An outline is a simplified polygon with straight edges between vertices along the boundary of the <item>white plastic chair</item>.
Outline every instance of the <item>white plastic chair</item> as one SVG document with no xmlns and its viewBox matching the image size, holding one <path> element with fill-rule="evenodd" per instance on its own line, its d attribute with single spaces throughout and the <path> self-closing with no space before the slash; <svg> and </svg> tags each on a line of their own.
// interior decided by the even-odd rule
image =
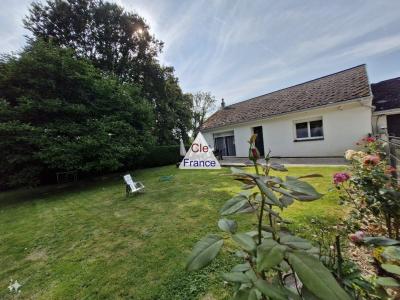
<svg viewBox="0 0 400 300">
<path fill-rule="evenodd" d="M 143 191 L 145 187 L 141 182 L 135 182 L 132 178 L 130 174 L 128 174 L 123 176 L 126 186 L 126 195 L 133 194 Z"/>
</svg>

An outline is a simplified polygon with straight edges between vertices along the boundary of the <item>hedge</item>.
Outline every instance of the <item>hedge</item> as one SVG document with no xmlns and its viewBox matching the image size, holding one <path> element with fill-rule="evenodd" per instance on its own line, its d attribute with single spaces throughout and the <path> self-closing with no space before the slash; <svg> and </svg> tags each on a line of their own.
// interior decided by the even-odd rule
<svg viewBox="0 0 400 300">
<path fill-rule="evenodd" d="M 145 168 L 150 167 L 154 167 L 175 164 L 181 160 L 180 153 L 180 145 L 170 145 L 168 146 L 156 146 L 149 150 L 148 152 L 142 160 L 139 166 Z"/>
</svg>

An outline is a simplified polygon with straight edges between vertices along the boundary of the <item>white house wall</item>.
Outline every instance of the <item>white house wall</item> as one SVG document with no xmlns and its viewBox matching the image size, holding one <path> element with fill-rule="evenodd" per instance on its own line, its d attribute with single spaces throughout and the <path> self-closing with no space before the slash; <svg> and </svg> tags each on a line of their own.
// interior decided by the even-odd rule
<svg viewBox="0 0 400 300">
<path fill-rule="evenodd" d="M 213 133 L 233 130 L 235 137 L 236 156 L 245 158 L 248 154 L 248 140 L 252 132 L 252 128 L 258 126 L 263 126 L 264 150 L 266 154 L 270 148 L 272 156 L 291 157 L 318 157 L 341 156 L 347 149 L 356 147 L 355 143 L 365 135 L 372 132 L 371 121 L 371 108 L 366 105 L 362 105 L 359 103 L 353 103 L 340 106 L 310 110 L 306 112 L 290 114 L 272 119 L 256 122 L 233 126 L 229 126 L 210 132 L 203 133 L 210 146 L 214 148 Z M 294 122 L 321 117 L 323 122 L 324 139 L 315 141 L 301 141 L 295 142 L 295 137 Z"/>
</svg>

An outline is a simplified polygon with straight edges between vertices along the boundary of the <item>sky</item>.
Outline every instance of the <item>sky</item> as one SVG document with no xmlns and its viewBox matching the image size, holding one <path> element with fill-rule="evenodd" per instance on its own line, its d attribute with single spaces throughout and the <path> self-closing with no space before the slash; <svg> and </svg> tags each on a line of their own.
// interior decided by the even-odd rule
<svg viewBox="0 0 400 300">
<path fill-rule="evenodd" d="M 400 76 L 400 0 L 342 0 L 319 1 L 305 0 L 301 1 L 289 0 L 275 1 L 259 0 L 114 0 L 128 11 L 135 11 L 146 19 L 154 35 L 166 44 L 159 59 L 162 64 L 173 66 L 184 92 L 208 91 L 219 100 L 224 97 L 226 104 L 231 104 L 365 63 L 371 83 Z M 22 26 L 22 19 L 28 12 L 30 0 L 0 0 L 0 53 L 7 53 L 21 49 L 25 43 L 24 35 L 29 34 Z"/>
</svg>

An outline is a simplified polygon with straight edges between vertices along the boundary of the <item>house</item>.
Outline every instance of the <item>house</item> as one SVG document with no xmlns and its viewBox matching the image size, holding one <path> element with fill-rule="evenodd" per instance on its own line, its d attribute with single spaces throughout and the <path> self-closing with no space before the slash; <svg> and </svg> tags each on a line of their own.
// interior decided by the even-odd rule
<svg viewBox="0 0 400 300">
<path fill-rule="evenodd" d="M 357 141 L 373 131 L 372 120 L 377 119 L 379 115 L 373 116 L 373 94 L 371 90 L 365 65 L 360 65 L 355 67 L 244 101 L 223 107 L 207 119 L 201 130 L 205 138 L 211 147 L 221 151 L 224 156 L 248 157 L 248 139 L 253 132 L 258 134 L 256 144 L 262 155 L 271 150 L 272 157 L 293 158 L 305 157 L 310 158 L 320 157 L 328 158 L 343 157 L 343 153 L 350 148 L 354 148 Z M 387 110 L 393 108 L 379 104 Z M 380 89 L 380 82 L 375 88 Z"/>
<path fill-rule="evenodd" d="M 400 77 L 376 83 L 371 85 L 372 92 L 374 97 L 373 102 L 375 109 L 373 113 L 372 124 L 375 133 L 380 133 L 386 135 L 400 137 Z"/>
</svg>

